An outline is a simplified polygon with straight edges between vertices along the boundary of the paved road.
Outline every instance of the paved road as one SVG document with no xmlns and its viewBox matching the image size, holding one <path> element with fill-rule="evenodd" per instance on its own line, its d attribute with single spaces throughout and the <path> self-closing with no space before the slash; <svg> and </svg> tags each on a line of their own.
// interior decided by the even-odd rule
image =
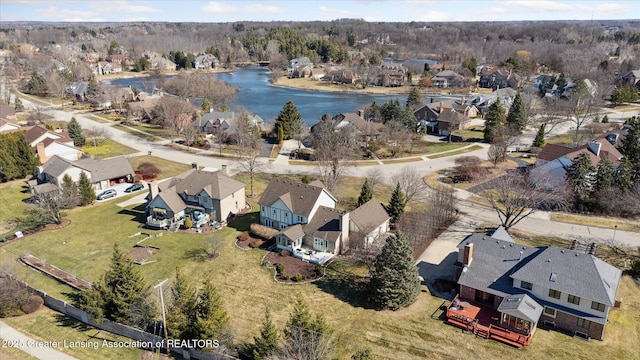
<svg viewBox="0 0 640 360">
<path fill-rule="evenodd" d="M 0 320 L 0 339 L 7 341 L 16 348 L 36 358 L 44 360 L 75 360 L 75 358 L 50 347 L 45 347 L 52 341 L 38 341 L 31 338 L 14 329 Z"/>
<path fill-rule="evenodd" d="M 140 151 L 140 154 L 146 154 L 149 148 L 155 156 L 187 164 L 197 163 L 202 166 L 221 168 L 225 165 L 231 174 L 242 170 L 237 161 L 210 156 L 211 152 L 205 152 L 194 154 L 180 151 L 164 146 L 165 142 L 150 142 L 128 133 L 111 127 L 112 123 L 100 123 L 92 120 L 79 113 L 73 113 L 57 110 L 49 111 L 56 119 L 69 121 L 73 115 L 84 128 L 98 127 L 107 129 L 113 140 Z M 613 230 L 589 226 L 575 225 L 551 221 L 548 214 L 538 213 L 518 223 L 515 228 L 532 233 L 556 236 L 588 242 L 610 243 L 613 237 Z M 455 159 L 461 156 L 474 155 L 486 159 L 488 148 L 487 144 L 481 144 L 483 149 L 468 153 L 435 159 L 429 159 L 423 156 L 420 161 L 405 163 L 350 167 L 346 172 L 349 176 L 364 177 L 369 169 L 382 166 L 384 177 L 383 181 L 390 183 L 393 174 L 401 174 L 406 166 L 413 166 L 418 173 L 425 176 L 433 172 L 454 166 Z M 318 170 L 315 166 L 289 165 L 287 149 L 297 148 L 297 144 L 294 140 L 285 143 L 280 156 L 271 164 L 268 159 L 262 159 L 263 163 L 262 171 L 267 173 L 290 174 L 317 174 Z M 457 191 L 457 196 L 462 199 L 458 207 L 471 220 L 485 222 L 500 223 L 496 212 L 490 208 L 484 207 L 464 200 L 470 195 L 464 191 Z M 626 231 L 617 231 L 615 237 L 615 245 L 627 247 L 640 247 L 640 234 Z M 23 102 L 27 107 L 29 102 L 25 100 Z M 622 116 L 629 112 L 625 111 Z"/>
</svg>

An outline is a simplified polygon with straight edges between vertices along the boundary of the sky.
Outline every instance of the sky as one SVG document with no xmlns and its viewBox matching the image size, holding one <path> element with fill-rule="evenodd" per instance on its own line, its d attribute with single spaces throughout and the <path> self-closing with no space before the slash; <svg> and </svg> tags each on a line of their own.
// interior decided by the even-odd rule
<svg viewBox="0 0 640 360">
<path fill-rule="evenodd" d="M 579 20 L 640 19 L 640 0 L 497 0 L 491 1 L 477 0 L 357 0 L 353 1 L 339 0 L 262 0 L 258 1 L 226 0 L 213 1 L 203 0 L 150 0 L 144 1 L 116 0 L 0 0 L 0 22 L 13 21 L 90 22 L 128 22 L 151 21 L 182 22 L 227 22 L 250 21 L 327 21 L 343 18 L 363 19 L 370 22 L 401 22 L 496 21 L 547 20 Z"/>
</svg>

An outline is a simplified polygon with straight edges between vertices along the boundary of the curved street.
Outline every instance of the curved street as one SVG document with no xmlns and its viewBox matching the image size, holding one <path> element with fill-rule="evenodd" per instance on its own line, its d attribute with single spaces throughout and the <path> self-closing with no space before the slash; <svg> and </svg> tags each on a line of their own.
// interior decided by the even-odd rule
<svg viewBox="0 0 640 360">
<path fill-rule="evenodd" d="M 239 163 L 232 159 L 215 157 L 211 151 L 202 151 L 198 153 L 184 152 L 165 146 L 168 141 L 151 142 L 129 133 L 112 127 L 113 123 L 101 123 L 88 118 L 79 112 L 71 112 L 52 109 L 47 111 L 58 120 L 70 121 L 71 117 L 75 117 L 84 129 L 97 128 L 108 129 L 111 139 L 140 152 L 129 156 L 145 155 L 150 151 L 155 156 L 186 164 L 196 163 L 202 166 L 222 169 L 224 164 L 230 174 L 242 171 Z M 561 237 L 570 240 L 574 239 L 586 243 L 593 242 L 611 244 L 613 240 L 616 246 L 627 247 L 640 247 L 640 233 L 617 230 L 614 237 L 614 229 L 564 223 L 550 220 L 550 213 L 537 212 L 515 225 L 515 229 L 536 234 Z M 413 166 L 419 174 L 425 176 L 439 170 L 452 167 L 456 158 L 472 155 L 487 159 L 488 144 L 479 144 L 484 148 L 472 152 L 435 159 L 429 159 L 425 157 L 418 161 L 390 164 L 348 167 L 346 174 L 351 176 L 362 177 L 373 167 L 383 167 L 384 181 L 390 183 L 392 175 L 401 173 L 406 166 Z M 470 195 L 467 191 L 456 189 L 456 195 L 460 200 L 458 207 L 463 217 L 481 222 L 500 223 L 496 212 L 492 209 L 466 200 Z M 262 158 L 260 172 L 283 174 L 315 174 L 319 171 L 315 166 L 297 165 L 289 165 L 288 162 L 276 159 L 272 164 L 267 158 Z M 290 150 L 298 146 L 294 141 L 285 143 L 279 157 L 286 159 Z M 35 106 L 30 101 L 23 99 L 25 106 Z"/>
</svg>

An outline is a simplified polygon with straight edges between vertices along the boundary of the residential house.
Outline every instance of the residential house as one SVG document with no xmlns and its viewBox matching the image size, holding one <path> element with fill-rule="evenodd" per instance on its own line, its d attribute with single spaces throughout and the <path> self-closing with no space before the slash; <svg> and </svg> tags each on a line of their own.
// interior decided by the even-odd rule
<svg viewBox="0 0 640 360">
<path fill-rule="evenodd" d="M 311 71 L 310 76 L 312 80 L 320 80 L 324 78 L 327 74 L 326 73 L 326 68 L 324 67 L 318 67 L 316 68 L 312 68 Z"/>
<path fill-rule="evenodd" d="M 632 70 L 622 74 L 616 80 L 616 84 L 621 84 L 634 86 L 640 90 L 640 69 L 638 70 Z"/>
<path fill-rule="evenodd" d="M 155 57 L 150 60 L 150 69 L 155 71 L 162 72 L 171 71 L 175 71 L 177 67 L 177 65 L 173 62 L 168 59 L 161 57 Z"/>
<path fill-rule="evenodd" d="M 69 160 L 57 155 L 54 155 L 38 169 L 38 174 L 37 179 L 33 182 L 29 182 L 32 188 L 38 184 L 50 183 L 60 187 L 64 176 L 69 175 L 75 183 L 79 182 L 80 175 L 83 171 L 87 175 L 95 190 L 105 190 L 118 183 L 132 182 L 135 174 L 127 158 L 122 156 L 105 159 L 97 160 L 90 158 L 84 158 L 75 161 Z"/>
<path fill-rule="evenodd" d="M 375 241 L 383 236 L 388 230 L 389 216 L 380 212 L 381 205 L 375 200 L 366 204 L 355 210 L 355 220 L 351 220 L 350 213 L 335 209 L 336 199 L 325 189 L 319 183 L 305 184 L 279 179 L 272 179 L 258 202 L 260 209 L 260 224 L 280 230 L 275 236 L 278 249 L 288 250 L 295 256 L 314 263 L 323 264 L 335 255 L 346 252 L 351 246 L 369 246 Z M 352 235 L 354 240 L 349 240 Z"/>
<path fill-rule="evenodd" d="M 17 118 L 15 109 L 13 106 L 6 104 L 0 104 L 0 118 L 3 118 L 13 122 L 17 123 Z"/>
<path fill-rule="evenodd" d="M 354 71 L 343 66 L 333 66 L 325 69 L 325 75 L 323 79 L 330 82 L 338 84 L 355 84 L 359 79 L 359 77 Z"/>
<path fill-rule="evenodd" d="M 19 129 L 21 127 L 16 122 L 7 118 L 0 118 L 0 133 L 14 131 Z"/>
<path fill-rule="evenodd" d="M 582 154 L 587 154 L 591 161 L 591 165 L 595 167 L 602 159 L 608 159 L 611 163 L 613 167 L 617 168 L 621 162 L 622 154 L 610 142 L 606 137 L 601 137 L 587 144 L 573 148 L 565 146 L 550 144 L 545 145 L 538 155 L 535 167 L 531 171 L 531 180 L 535 183 L 539 183 L 543 187 L 550 190 L 558 188 L 565 180 L 569 169 L 572 165 L 575 158 Z"/>
<path fill-rule="evenodd" d="M 141 120 L 148 121 L 153 120 L 153 110 L 159 103 L 163 96 L 162 93 L 151 95 L 143 92 L 138 94 L 134 99 L 134 101 L 126 103 L 127 112 L 131 114 Z"/>
<path fill-rule="evenodd" d="M 87 99 L 88 83 L 86 82 L 75 82 L 71 84 L 67 90 L 68 93 L 73 96 L 79 101 L 83 102 Z"/>
<path fill-rule="evenodd" d="M 469 128 L 471 124 L 472 119 L 478 116 L 479 111 L 474 105 L 466 104 L 465 99 L 461 97 L 460 104 L 453 100 L 448 100 L 426 104 L 421 106 L 414 110 L 414 115 L 418 121 L 419 128 L 426 127 L 429 132 L 434 132 L 443 135 L 449 135 L 452 131 Z"/>
<path fill-rule="evenodd" d="M 462 76 L 451 70 L 445 70 L 438 73 L 431 78 L 432 84 L 433 86 L 441 88 L 457 87 L 462 85 L 464 80 Z"/>
<path fill-rule="evenodd" d="M 196 131 L 208 134 L 216 135 L 221 134 L 224 136 L 232 132 L 237 120 L 243 114 L 240 112 L 229 111 L 221 112 L 212 111 L 205 114 L 199 118 L 192 122 L 190 126 L 196 129 Z M 260 116 L 248 114 L 247 115 L 252 123 L 257 126 L 262 126 L 264 122 Z"/>
<path fill-rule="evenodd" d="M 494 235 L 472 234 L 458 245 L 458 257 L 456 265 L 459 289 L 459 294 L 447 311 L 448 322 L 471 330 L 477 334 L 504 342 L 517 347 L 528 345 L 538 326 L 558 329 L 586 339 L 603 339 L 610 310 L 617 306 L 616 296 L 622 273 L 619 269 L 588 253 L 551 246 L 532 247 L 515 244 L 501 227 Z"/>
<path fill-rule="evenodd" d="M 481 115 L 484 115 L 490 106 L 499 99 L 502 106 L 507 111 L 509 110 L 518 92 L 514 89 L 510 88 L 501 88 L 495 90 L 490 94 L 478 94 L 475 98 L 471 100 L 471 104 L 475 105 Z"/>
<path fill-rule="evenodd" d="M 25 137 L 30 146 L 34 148 L 37 154 L 40 159 L 41 163 L 45 163 L 48 159 L 55 155 L 57 155 L 71 161 L 78 160 L 82 154 L 81 150 L 75 147 L 73 140 L 66 131 L 51 131 L 41 125 L 37 125 L 32 127 L 25 132 Z"/>
<path fill-rule="evenodd" d="M 522 81 L 521 77 L 512 71 L 502 68 L 483 67 L 480 73 L 480 78 L 478 86 L 482 88 L 500 89 L 509 87 L 516 89 L 522 85 Z"/>
<path fill-rule="evenodd" d="M 210 220 L 219 222 L 226 221 L 231 215 L 236 214 L 245 208 L 245 184 L 229 177 L 220 171 L 214 172 L 198 170 L 196 164 L 194 168 L 174 177 L 170 180 L 158 184 L 153 181 L 150 185 L 150 196 L 145 212 L 147 216 L 146 225 L 150 227 L 175 229 L 182 224 L 187 217 L 193 218 L 194 224 L 198 226 L 205 224 Z"/>
<path fill-rule="evenodd" d="M 292 73 L 297 69 L 300 67 L 306 67 L 313 68 L 313 62 L 307 57 L 299 57 L 301 58 L 296 58 L 289 61 L 289 64 L 287 68 L 287 73 L 291 74 Z"/>
<path fill-rule="evenodd" d="M 198 56 L 197 56 L 194 61 L 194 68 L 197 69 L 214 69 L 220 67 L 220 63 L 219 59 L 215 56 L 211 54 L 203 54 Z"/>
<path fill-rule="evenodd" d="M 354 136 L 354 140 L 361 143 L 366 143 L 372 140 L 378 140 L 388 131 L 384 124 L 372 121 L 364 120 L 364 111 L 361 110 L 356 113 L 340 113 L 332 118 L 334 131 L 339 132 L 348 131 Z M 314 128 L 313 126 L 311 130 L 313 132 Z"/>
<path fill-rule="evenodd" d="M 385 62 L 381 65 L 381 69 L 377 77 L 377 81 L 376 85 L 380 86 L 389 87 L 393 87 L 404 86 L 406 80 L 405 71 L 404 67 L 400 64 L 389 62 Z"/>
<path fill-rule="evenodd" d="M 125 54 L 117 53 L 119 54 L 114 54 L 107 56 L 105 60 L 112 64 L 113 65 L 119 65 L 119 66 L 121 70 L 119 71 L 123 71 L 123 69 L 128 67 L 130 65 L 130 61 L 126 55 Z"/>
</svg>

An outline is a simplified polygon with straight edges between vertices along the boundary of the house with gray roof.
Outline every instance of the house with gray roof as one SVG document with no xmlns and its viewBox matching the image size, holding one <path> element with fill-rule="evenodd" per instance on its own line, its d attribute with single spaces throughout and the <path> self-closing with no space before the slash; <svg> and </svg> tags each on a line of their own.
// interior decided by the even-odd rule
<svg viewBox="0 0 640 360">
<path fill-rule="evenodd" d="M 68 174 L 74 182 L 78 183 L 81 173 L 85 173 L 92 184 L 95 190 L 102 190 L 107 189 L 117 183 L 132 182 L 135 174 L 127 158 L 123 156 L 97 160 L 90 158 L 85 158 L 74 161 L 70 160 L 58 155 L 54 155 L 38 169 L 38 176 L 35 182 L 29 184 L 33 186 L 38 184 L 49 183 L 61 187 L 63 177 Z"/>
<path fill-rule="evenodd" d="M 389 216 L 378 201 L 372 200 L 350 213 L 336 209 L 336 200 L 320 183 L 306 184 L 280 179 L 272 179 L 258 202 L 260 206 L 260 224 L 269 227 L 280 230 L 275 236 L 277 248 L 289 251 L 295 256 L 314 263 L 323 264 L 335 255 L 343 253 L 353 247 L 368 247 L 385 236 L 389 229 Z"/>
<path fill-rule="evenodd" d="M 192 122 L 190 126 L 202 133 L 216 135 L 221 134 L 224 136 L 229 134 L 242 114 L 241 112 L 227 111 L 224 112 L 210 111 Z M 250 121 L 256 126 L 260 126 L 264 124 L 263 119 L 257 115 L 246 114 Z"/>
<path fill-rule="evenodd" d="M 538 324 L 568 332 L 584 338 L 603 339 L 610 310 L 617 306 L 616 296 L 622 273 L 619 269 L 588 253 L 551 246 L 531 247 L 514 243 L 506 232 L 498 230 L 497 237 L 480 234 L 471 234 L 458 245 L 459 253 L 456 265 L 460 300 L 484 305 L 494 309 L 500 314 L 497 326 L 517 334 L 532 336 Z"/>
<path fill-rule="evenodd" d="M 193 168 L 160 184 L 154 182 L 150 183 L 150 196 L 145 210 L 147 217 L 146 225 L 153 228 L 178 228 L 188 216 L 193 219 L 193 223 L 197 226 L 204 224 L 211 220 L 219 222 L 226 221 L 228 217 L 239 212 L 245 208 L 245 184 L 229 177 L 220 171 L 213 172 L 200 170 Z"/>
</svg>

